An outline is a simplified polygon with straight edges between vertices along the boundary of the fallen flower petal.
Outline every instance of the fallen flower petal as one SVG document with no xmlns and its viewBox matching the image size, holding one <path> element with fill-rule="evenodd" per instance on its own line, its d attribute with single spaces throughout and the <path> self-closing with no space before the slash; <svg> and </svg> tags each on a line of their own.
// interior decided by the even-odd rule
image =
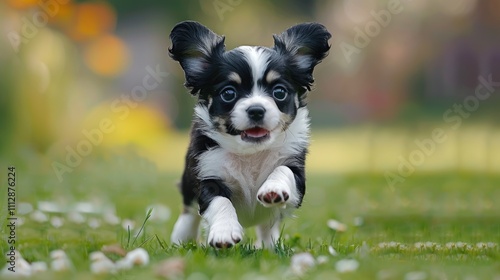
<svg viewBox="0 0 500 280">
<path fill-rule="evenodd" d="M 336 270 L 341 273 L 356 271 L 357 270 L 359 266 L 359 262 L 354 259 L 342 259 L 344 260 L 339 260 L 335 265 Z"/>
<path fill-rule="evenodd" d="M 340 232 L 345 232 L 347 230 L 347 226 L 344 224 L 336 220 L 332 219 L 331 219 L 327 221 L 327 226 L 331 229 Z"/>
<path fill-rule="evenodd" d="M 117 270 L 115 264 L 101 252 L 97 251 L 90 254 L 90 258 L 91 262 L 90 269 L 92 273 L 97 274 L 103 274 L 116 273 Z"/>
<path fill-rule="evenodd" d="M 291 261 L 291 269 L 294 274 L 299 276 L 303 275 L 310 269 L 314 267 L 316 263 L 314 257 L 309 253 L 305 252 L 303 253 L 299 253 L 292 256 Z"/>
<path fill-rule="evenodd" d="M 133 265 L 145 266 L 146 265 L 149 263 L 149 256 L 148 252 L 144 249 L 142 248 L 138 248 L 129 252 L 125 257 L 127 259 L 131 261 Z"/>
</svg>

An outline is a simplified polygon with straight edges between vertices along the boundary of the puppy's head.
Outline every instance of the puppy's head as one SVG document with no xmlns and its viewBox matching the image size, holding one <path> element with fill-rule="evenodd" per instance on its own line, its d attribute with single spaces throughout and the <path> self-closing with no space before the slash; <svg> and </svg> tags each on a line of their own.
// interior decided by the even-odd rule
<svg viewBox="0 0 500 280">
<path fill-rule="evenodd" d="M 329 48 L 328 41 L 331 36 L 323 25 L 316 23 L 305 23 L 294 26 L 274 37 L 274 48 L 242 46 L 229 51 L 225 50 L 224 37 L 216 34 L 204 26 L 196 22 L 187 21 L 177 24 L 171 33 L 172 46 L 169 50 L 172 58 L 180 63 L 185 73 L 186 87 L 190 88 L 193 95 L 198 95 L 200 101 L 195 112 L 207 126 L 207 130 L 218 140 L 219 144 L 231 146 L 240 151 L 248 150 L 257 151 L 271 146 L 278 136 L 283 134 L 294 120 L 299 109 L 305 106 L 305 95 L 312 85 L 314 67 L 327 55 Z"/>
</svg>

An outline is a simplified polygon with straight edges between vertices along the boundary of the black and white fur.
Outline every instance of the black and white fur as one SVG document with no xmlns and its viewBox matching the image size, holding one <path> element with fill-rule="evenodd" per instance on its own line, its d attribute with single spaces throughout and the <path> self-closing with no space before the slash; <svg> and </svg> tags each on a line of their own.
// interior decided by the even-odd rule
<svg viewBox="0 0 500 280">
<path fill-rule="evenodd" d="M 293 26 L 279 35 L 274 35 L 274 48 L 242 46 L 229 51 L 225 50 L 224 39 L 199 23 L 190 20 L 176 24 L 171 33 L 172 46 L 169 50 L 171 57 L 180 63 L 185 73 L 186 85 L 198 98 L 191 133 L 191 140 L 186 157 L 185 167 L 180 186 L 183 198 L 184 210 L 175 224 L 171 237 L 173 244 L 197 239 L 199 223 L 203 218 L 207 225 L 208 243 L 216 248 L 227 248 L 241 241 L 244 227 L 257 226 L 257 246 L 272 247 L 278 238 L 281 220 L 301 205 L 305 192 L 305 161 L 309 140 L 309 120 L 305 97 L 313 82 L 313 68 L 328 55 L 330 34 L 323 25 L 316 23 L 306 23 Z"/>
</svg>

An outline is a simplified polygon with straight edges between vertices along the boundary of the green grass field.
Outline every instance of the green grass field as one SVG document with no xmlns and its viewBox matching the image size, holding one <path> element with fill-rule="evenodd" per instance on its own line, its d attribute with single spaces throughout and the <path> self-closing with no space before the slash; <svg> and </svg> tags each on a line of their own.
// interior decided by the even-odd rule
<svg viewBox="0 0 500 280">
<path fill-rule="evenodd" d="M 175 184 L 181 173 L 161 171 L 150 161 L 126 151 L 117 156 L 103 155 L 89 158 L 73 172 L 66 175 L 63 182 L 58 181 L 50 166 L 50 160 L 23 151 L 15 163 L 5 163 L 2 176 L 6 175 L 7 164 L 15 164 L 17 172 L 17 192 L 18 206 L 23 202 L 44 209 L 49 221 L 36 221 L 31 213 L 16 215 L 23 220 L 16 230 L 17 248 L 28 262 L 41 261 L 50 262 L 50 251 L 63 248 L 75 267 L 70 272 L 39 272 L 34 279 L 155 279 L 155 266 L 162 261 L 174 257 L 179 257 L 185 262 L 184 279 L 281 279 L 295 277 L 290 270 L 291 256 L 301 252 L 309 252 L 316 258 L 323 260 L 301 277 L 313 279 L 500 279 L 500 176 L 489 173 L 446 172 L 434 173 L 415 173 L 394 189 L 390 188 L 382 174 L 368 172 L 333 174 L 308 170 L 307 193 L 302 207 L 295 212 L 296 217 L 287 219 L 283 227 L 281 244 L 275 251 L 255 250 L 251 245 L 255 236 L 252 228 L 247 230 L 243 242 L 234 248 L 218 251 L 203 245 L 189 244 L 179 247 L 171 246 L 169 242 L 170 231 L 181 208 L 181 200 Z M 138 247 L 146 248 L 151 258 L 150 264 L 113 275 L 93 275 L 90 271 L 89 253 L 116 242 L 128 250 Z M 137 233 L 145 219 L 148 207 L 160 203 L 170 208 L 170 217 L 167 221 L 147 220 L 141 233 Z M 89 213 L 82 213 L 83 221 L 71 220 L 68 216 L 77 203 L 84 201 L 93 204 Z M 356 271 L 342 273 L 336 270 L 336 264 L 342 259 L 356 259 L 360 264 Z M 121 220 L 129 219 L 134 226 L 128 231 L 121 223 L 111 225 L 105 216 L 113 212 Z M 2 256 L 8 254 L 6 214 L 2 213 Z M 328 219 L 335 219 L 347 225 L 347 230 L 343 232 L 334 231 L 327 226 Z M 41 201 L 52 202 L 58 209 L 47 209 Z M 6 192 L 1 192 L 2 205 L 7 201 Z M 53 217 L 59 217 L 63 225 L 55 223 Z M 332 256 L 329 247 L 334 248 L 338 254 Z M 23 211 L 27 211 L 26 204 L 22 204 Z M 110 255 L 114 261 L 118 256 Z"/>
</svg>

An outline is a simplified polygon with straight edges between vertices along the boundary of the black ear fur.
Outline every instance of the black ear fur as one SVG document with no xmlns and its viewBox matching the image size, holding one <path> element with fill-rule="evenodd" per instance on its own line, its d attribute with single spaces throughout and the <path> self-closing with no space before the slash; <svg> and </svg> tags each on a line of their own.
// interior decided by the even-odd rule
<svg viewBox="0 0 500 280">
<path fill-rule="evenodd" d="M 185 86 L 191 89 L 191 94 L 196 95 L 202 87 L 204 82 L 211 71 L 209 71 L 213 64 L 211 63 L 214 58 L 222 54 L 225 50 L 224 37 L 216 34 L 212 31 L 198 22 L 192 21 L 184 21 L 176 25 L 171 31 L 170 38 L 172 42 L 172 46 L 169 50 L 171 58 L 179 62 L 185 73 L 186 82 Z"/>
<path fill-rule="evenodd" d="M 323 25 L 318 23 L 303 23 L 294 26 L 288 29 L 279 35 L 273 35 L 275 45 L 274 49 L 278 52 L 288 57 L 289 65 L 295 70 L 290 73 L 296 82 L 305 89 L 309 90 L 314 80 L 312 75 L 315 66 L 323 60 L 328 54 L 330 47 L 328 41 L 332 36 Z"/>
</svg>

